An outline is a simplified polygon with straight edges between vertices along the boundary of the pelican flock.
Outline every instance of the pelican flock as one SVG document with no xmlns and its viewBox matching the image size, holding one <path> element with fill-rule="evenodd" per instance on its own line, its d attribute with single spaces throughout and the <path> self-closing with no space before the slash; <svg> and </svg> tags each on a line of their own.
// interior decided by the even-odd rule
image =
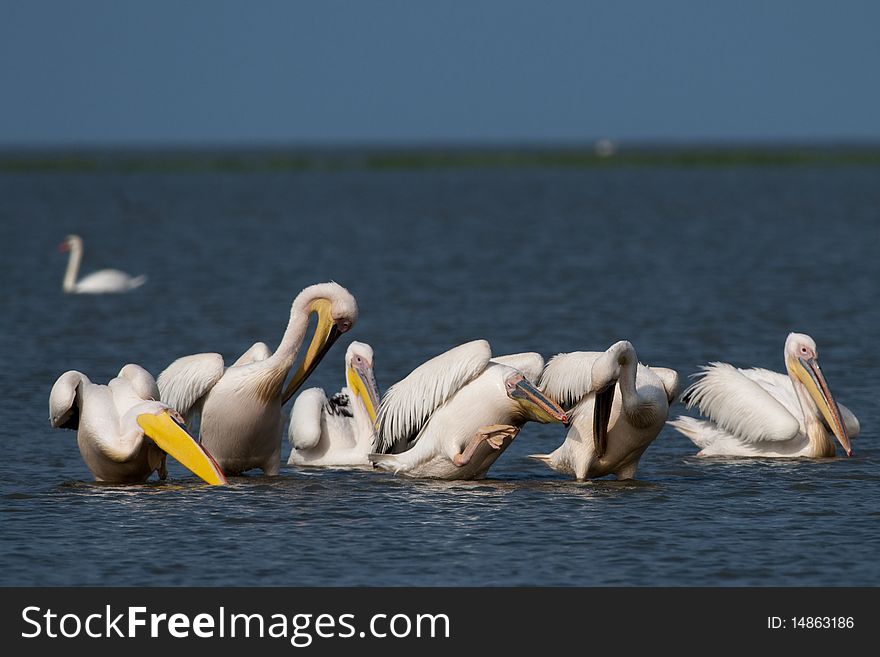
<svg viewBox="0 0 880 657">
<path fill-rule="evenodd" d="M 581 480 L 613 474 L 619 479 L 630 479 L 635 476 L 641 456 L 662 429 L 667 419 L 669 406 L 675 398 L 678 385 L 678 374 L 672 369 L 648 367 L 640 363 L 633 345 L 627 341 L 619 341 L 604 352 L 577 352 L 557 355 L 548 364 L 541 377 L 541 386 L 549 398 L 569 409 L 571 424 L 563 444 L 552 453 L 532 456 L 555 470 Z"/>
<path fill-rule="evenodd" d="M 166 475 L 166 454 L 170 455 L 209 484 L 226 484 L 225 477 L 209 454 L 180 426 L 182 420 L 173 409 L 160 401 L 156 382 L 146 370 L 135 364 L 128 364 L 106 385 L 93 384 L 85 374 L 71 370 L 61 375 L 54 384 L 49 397 L 50 422 L 53 427 L 75 430 L 82 458 L 97 481 L 116 483 L 139 483 L 145 481 L 156 471 L 163 480 Z"/>
<path fill-rule="evenodd" d="M 373 350 L 366 342 L 351 342 L 345 354 L 344 387 L 329 399 L 321 388 L 306 389 L 295 400 L 288 424 L 289 465 L 331 467 L 365 466 L 406 476 L 456 480 L 482 478 L 529 422 L 566 424 L 564 441 L 551 453 L 531 455 L 549 468 L 578 480 L 607 477 L 635 478 L 642 456 L 667 423 L 700 447 L 699 456 L 768 457 L 834 457 L 836 439 L 848 456 L 861 425 L 853 413 L 835 400 L 819 366 L 816 342 L 806 334 L 790 333 L 784 345 L 785 375 L 759 368 L 743 369 L 717 362 L 703 367 L 681 398 L 687 409 L 698 408 L 703 418 L 684 416 L 666 422 L 680 382 L 676 370 L 640 364 L 634 345 L 623 339 L 604 351 L 580 351 L 557 354 L 545 365 L 542 355 L 531 351 L 493 358 L 488 341 L 478 339 L 455 347 L 419 365 L 381 396 L 375 379 Z M 66 371 L 53 385 L 49 399 L 51 426 L 76 430 L 82 459 L 96 480 L 117 483 L 143 482 L 155 472 L 165 479 L 168 453 L 209 484 L 224 484 L 227 476 L 258 469 L 271 476 L 280 473 L 284 405 L 297 393 L 339 337 L 348 332 L 359 318 L 355 296 L 335 282 L 308 285 L 292 301 L 287 325 L 275 351 L 257 341 L 228 367 L 219 353 L 201 353 L 175 359 L 156 379 L 138 365 L 128 364 L 106 385 L 93 384 L 82 372 Z M 75 281 L 82 255 L 82 239 L 70 234 L 63 244 L 71 253 L 64 284 L 65 292 L 94 293 L 131 290 L 145 281 L 111 269 Z M 293 370 L 313 316 L 316 320 L 314 333 L 298 367 Z M 184 429 L 198 420 L 198 442 Z"/>
<path fill-rule="evenodd" d="M 313 388 L 303 391 L 295 400 L 291 413 L 288 434 L 289 441 L 292 447 L 288 463 L 294 465 L 327 466 L 370 465 L 369 454 L 377 450 L 375 426 L 380 397 L 373 370 L 373 350 L 369 345 L 355 341 L 350 344 L 345 357 L 345 375 L 346 385 L 337 393 L 328 399 L 321 388 Z"/>
<path fill-rule="evenodd" d="M 147 277 L 143 275 L 133 277 L 126 273 L 115 269 L 108 269 L 97 271 L 77 280 L 83 253 L 83 243 L 81 237 L 77 235 L 68 235 L 58 248 L 61 252 L 69 251 L 70 254 L 65 274 L 63 279 L 62 288 L 65 293 L 86 294 L 97 294 L 126 292 L 139 287 L 145 283 Z"/>
<path fill-rule="evenodd" d="M 510 444 L 526 422 L 565 422 L 567 417 L 563 410 L 539 391 L 523 372 L 511 365 L 520 359 L 528 365 L 535 364 L 535 354 L 508 357 L 493 361 L 489 344 L 484 340 L 476 340 L 452 349 L 424 363 L 399 382 L 390 387 L 380 405 L 377 422 L 380 448 L 388 454 L 371 454 L 370 458 L 379 468 L 408 475 L 452 480 L 481 478 Z"/>
<path fill-rule="evenodd" d="M 158 386 L 162 400 L 191 422 L 195 415 L 200 415 L 200 441 L 211 453 L 226 474 L 238 474 L 253 469 L 260 469 L 269 476 L 279 473 L 283 419 L 281 406 L 292 397 L 340 335 L 348 331 L 357 320 L 358 308 L 354 298 L 343 286 L 331 282 L 308 286 L 292 302 L 288 324 L 277 349 L 271 353 L 265 343 L 256 343 L 227 369 L 219 353 L 205 353 L 182 357 L 173 362 L 159 375 Z M 307 331 L 311 314 L 318 315 L 315 333 L 303 360 L 285 388 L 284 382 L 294 363 Z"/>
<path fill-rule="evenodd" d="M 847 408 L 836 403 L 820 368 L 816 343 L 809 335 L 790 333 L 783 348 L 787 375 L 758 368 L 740 369 L 726 363 L 713 363 L 703 368 L 696 381 L 682 395 L 687 408 L 697 407 L 707 419 L 699 419 L 683 416 L 669 423 L 699 446 L 701 456 L 814 457 L 835 457 L 835 437 L 848 456 L 853 455 L 850 440 L 858 435 L 860 426 L 856 416 Z"/>
</svg>

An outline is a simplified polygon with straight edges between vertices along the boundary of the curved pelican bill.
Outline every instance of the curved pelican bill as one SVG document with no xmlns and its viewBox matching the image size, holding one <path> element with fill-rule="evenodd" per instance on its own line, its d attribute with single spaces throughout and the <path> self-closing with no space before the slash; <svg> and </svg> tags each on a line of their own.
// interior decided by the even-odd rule
<svg viewBox="0 0 880 657">
<path fill-rule="evenodd" d="M 157 415 L 146 413 L 138 415 L 137 422 L 147 436 L 161 449 L 174 458 L 189 470 L 211 485 L 222 485 L 228 482 L 220 468 L 208 452 L 174 420 L 166 410 Z"/>
<path fill-rule="evenodd" d="M 616 382 L 613 382 L 603 390 L 595 393 L 594 403 L 593 424 L 593 434 L 595 453 L 597 458 L 601 458 L 605 453 L 607 446 L 608 427 L 610 419 L 616 386 Z"/>
<path fill-rule="evenodd" d="M 519 400 L 530 419 L 541 423 L 560 422 L 564 423 L 568 421 L 567 415 L 562 408 L 547 397 L 524 377 L 516 383 L 510 395 L 513 399 Z"/>
<path fill-rule="evenodd" d="M 845 427 L 841 419 L 839 408 L 832 396 L 818 363 L 815 358 L 797 358 L 792 369 L 795 375 L 802 383 L 816 404 L 823 417 L 848 456 L 852 456 L 851 444 Z"/>
<path fill-rule="evenodd" d="M 375 425 L 377 416 L 376 411 L 380 402 L 380 396 L 374 375 L 372 367 L 367 366 L 353 365 L 347 369 L 347 384 L 362 400 L 367 411 L 370 417 L 371 422 Z"/>
<path fill-rule="evenodd" d="M 303 360 L 293 375 L 283 395 L 282 403 L 286 403 L 299 389 L 339 337 L 344 331 L 338 327 L 331 314 L 331 302 L 327 299 L 321 298 L 313 301 L 309 307 L 309 312 L 317 314 L 317 322 L 314 334 Z"/>
</svg>

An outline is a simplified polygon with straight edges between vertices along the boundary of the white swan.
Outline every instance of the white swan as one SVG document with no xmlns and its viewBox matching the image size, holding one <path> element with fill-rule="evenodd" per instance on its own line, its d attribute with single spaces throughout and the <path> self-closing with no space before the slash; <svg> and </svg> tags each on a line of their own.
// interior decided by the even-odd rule
<svg viewBox="0 0 880 657">
<path fill-rule="evenodd" d="M 562 445 L 550 454 L 531 455 L 553 469 L 581 480 L 614 474 L 618 479 L 630 479 L 635 476 L 641 456 L 657 436 L 666 422 L 669 406 L 675 397 L 678 384 L 678 374 L 672 369 L 650 367 L 640 364 L 634 346 L 629 341 L 619 341 L 604 352 L 575 352 L 559 355 L 550 360 L 541 378 L 541 385 L 548 397 L 567 408 L 571 421 L 570 428 Z"/>
<path fill-rule="evenodd" d="M 75 430 L 82 458 L 97 481 L 120 483 L 144 482 L 156 470 L 164 480 L 166 454 L 170 454 L 183 465 L 206 482 L 213 484 L 226 484 L 225 477 L 211 457 L 177 422 L 183 419 L 165 404 L 157 401 L 159 395 L 155 380 L 145 369 L 129 363 L 106 385 L 93 384 L 82 372 L 68 371 L 61 375 L 54 384 L 49 397 L 50 424 L 54 427 Z"/>
<path fill-rule="evenodd" d="M 704 367 L 697 380 L 682 395 L 688 409 L 697 406 L 707 420 L 682 416 L 669 423 L 700 448 L 699 456 L 802 457 L 834 457 L 836 451 L 834 441 L 828 430 L 837 438 L 847 455 L 852 455 L 850 439 L 858 435 L 860 428 L 858 419 L 849 409 L 835 403 L 818 363 L 818 353 L 815 341 L 809 335 L 792 333 L 785 339 L 784 354 L 787 375 L 762 369 L 740 369 L 724 363 L 714 363 Z"/>
<path fill-rule="evenodd" d="M 370 465 L 369 454 L 376 451 L 376 435 L 374 426 L 380 398 L 373 371 L 373 349 L 367 344 L 355 341 L 348 348 L 345 358 L 345 376 L 346 384 L 339 393 L 328 399 L 321 388 L 313 388 L 303 391 L 294 402 L 290 418 L 288 437 L 293 448 L 288 460 L 288 464 L 315 466 L 343 466 Z"/>
<path fill-rule="evenodd" d="M 82 239 L 77 235 L 68 235 L 58 247 L 60 251 L 71 251 L 62 286 L 64 292 L 80 294 L 96 294 L 126 292 L 141 286 L 145 283 L 148 278 L 144 275 L 133 277 L 121 271 L 113 269 L 101 270 L 88 275 L 78 281 L 76 281 L 82 258 L 83 248 Z"/>
<path fill-rule="evenodd" d="M 489 344 L 481 339 L 452 349 L 426 362 L 388 390 L 381 403 L 378 414 L 378 432 L 381 450 L 397 453 L 373 454 L 369 457 L 379 468 L 412 476 L 452 480 L 482 478 L 492 464 L 509 445 L 527 421 L 564 422 L 567 418 L 562 409 L 543 395 L 513 363 L 522 362 L 529 369 L 542 360 L 538 354 L 521 354 L 492 361 Z"/>
</svg>

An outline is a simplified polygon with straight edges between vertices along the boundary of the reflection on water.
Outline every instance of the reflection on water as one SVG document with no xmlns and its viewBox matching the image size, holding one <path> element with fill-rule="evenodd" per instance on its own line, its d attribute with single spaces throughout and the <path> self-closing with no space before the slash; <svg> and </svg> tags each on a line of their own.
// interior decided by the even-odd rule
<svg viewBox="0 0 880 657">
<path fill-rule="evenodd" d="M 864 347 L 880 322 L 876 168 L 664 168 L 603 170 L 300 171 L 239 173 L 114 173 L 0 174 L 0 236 L 8 249 L 0 264 L 0 348 L 5 356 L 0 378 L 4 459 L 0 462 L 1 584 L 410 585 L 809 585 L 880 584 L 878 513 L 880 499 L 874 429 L 880 421 L 875 390 L 880 354 Z M 371 343 L 376 353 L 376 376 L 382 390 L 439 351 L 475 338 L 489 338 L 495 353 L 603 349 L 619 339 L 631 339 L 646 363 L 676 368 L 683 378 L 711 359 L 782 369 L 782 345 L 789 330 L 810 332 L 822 349 L 823 369 L 836 397 L 860 416 L 864 434 L 855 441 L 855 459 L 787 460 L 695 458 L 696 447 L 668 428 L 646 452 L 636 482 L 570 482 L 527 456 L 553 450 L 565 436 L 561 426 L 529 424 L 490 471 L 491 479 L 478 482 L 418 481 L 362 469 L 330 471 L 284 467 L 279 477 L 235 476 L 224 489 L 209 488 L 169 459 L 169 481 L 127 486 L 92 484 L 71 432 L 50 430 L 46 419 L 48 390 L 62 370 L 79 369 L 98 382 L 110 379 L 125 362 L 137 362 L 156 373 L 179 355 L 218 350 L 231 362 L 258 339 L 275 346 L 283 331 L 293 296 L 305 285 L 332 278 L 348 286 L 358 299 L 361 315 L 349 338 Z M 67 297 L 59 291 L 65 260 L 53 251 L 60 238 L 74 230 L 85 237 L 84 273 L 112 265 L 149 274 L 148 284 L 131 295 Z M 341 340 L 313 375 L 311 383 L 333 392 L 342 385 L 345 344 Z"/>
</svg>

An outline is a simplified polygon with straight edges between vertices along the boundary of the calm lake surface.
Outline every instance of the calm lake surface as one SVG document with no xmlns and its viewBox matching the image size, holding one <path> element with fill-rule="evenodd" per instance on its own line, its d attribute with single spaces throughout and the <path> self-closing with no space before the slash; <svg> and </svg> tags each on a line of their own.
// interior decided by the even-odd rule
<svg viewBox="0 0 880 657">
<path fill-rule="evenodd" d="M 880 368 L 880 169 L 873 167 L 516 168 L 243 172 L 73 172 L 0 174 L 0 355 L 0 441 L 0 585 L 880 585 L 880 475 L 878 375 Z M 291 300 L 305 285 L 332 279 L 346 285 L 359 300 L 361 320 L 330 352 L 308 383 L 335 391 L 342 385 L 344 347 L 354 338 L 375 347 L 377 381 L 383 390 L 429 357 L 470 339 L 487 338 L 496 354 L 604 349 L 618 339 L 630 339 L 644 363 L 675 368 L 685 378 L 711 359 L 783 370 L 782 345 L 789 330 L 813 335 L 830 388 L 863 422 L 854 457 L 823 461 L 695 459 L 696 448 L 669 427 L 644 455 L 637 482 L 571 482 L 525 456 L 554 449 L 564 438 L 564 427 L 529 424 L 482 482 L 415 481 L 368 471 L 282 470 L 280 477 L 240 476 L 227 489 L 210 489 L 169 459 L 169 481 L 138 486 L 97 486 L 80 458 L 73 432 L 50 429 L 46 399 L 58 374 L 73 368 L 104 384 L 127 362 L 137 362 L 156 374 L 179 355 L 219 350 L 230 363 L 257 339 L 275 346 L 284 330 Z M 71 231 L 85 238 L 84 274 L 107 266 L 150 277 L 145 287 L 127 295 L 75 296 L 60 292 L 67 257 L 54 248 Z"/>
</svg>

